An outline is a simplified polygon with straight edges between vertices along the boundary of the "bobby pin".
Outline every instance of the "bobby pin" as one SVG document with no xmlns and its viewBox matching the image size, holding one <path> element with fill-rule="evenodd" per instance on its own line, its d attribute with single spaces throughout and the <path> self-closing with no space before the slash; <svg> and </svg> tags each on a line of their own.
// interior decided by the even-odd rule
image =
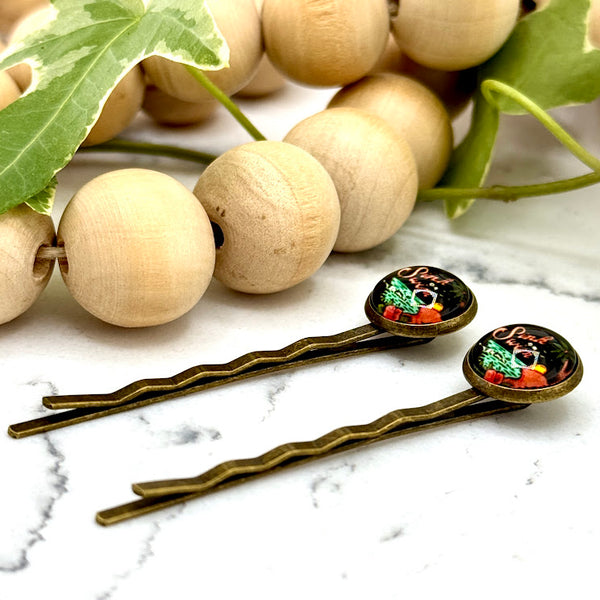
<svg viewBox="0 0 600 600">
<path fill-rule="evenodd" d="M 412 266 L 395 271 L 379 281 L 366 300 L 364 309 L 371 323 L 335 335 L 303 338 L 279 350 L 251 352 L 224 364 L 194 366 L 172 377 L 138 380 L 112 393 L 53 396 L 43 397 L 46 408 L 71 410 L 11 425 L 7 431 L 12 437 L 20 438 L 130 410 L 242 379 L 304 365 L 371 352 L 427 343 L 439 335 L 449 333 L 467 325 L 474 317 L 478 307 L 475 296 L 466 284 L 450 273 L 441 269 L 425 266 Z M 387 333 L 393 336 L 376 337 Z"/>
<path fill-rule="evenodd" d="M 583 368 L 580 358 L 568 341 L 553 331 L 534 325 L 517 324 L 498 328 L 483 337 L 470 348 L 463 361 L 463 373 L 472 388 L 424 406 L 393 411 L 368 424 L 340 427 L 313 441 L 283 444 L 255 458 L 226 461 L 196 477 L 133 484 L 133 490 L 143 499 L 99 512 L 96 518 L 101 525 L 109 525 L 196 498 L 292 466 L 404 434 L 443 425 L 525 408 L 532 403 L 543 402 L 562 396 L 576 387 L 582 378 Z"/>
</svg>

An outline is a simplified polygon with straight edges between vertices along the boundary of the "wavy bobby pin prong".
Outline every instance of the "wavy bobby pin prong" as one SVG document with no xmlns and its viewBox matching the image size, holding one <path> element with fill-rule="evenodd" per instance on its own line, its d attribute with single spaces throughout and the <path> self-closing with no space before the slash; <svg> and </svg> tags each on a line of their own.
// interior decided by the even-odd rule
<svg viewBox="0 0 600 600">
<path fill-rule="evenodd" d="M 304 338 L 280 350 L 251 352 L 224 364 L 195 366 L 172 377 L 139 380 L 111 393 L 43 397 L 46 408 L 71 410 L 9 426 L 8 432 L 12 437 L 19 438 L 44 432 L 137 408 L 249 377 L 328 360 L 376 351 L 422 344 L 432 340 L 436 336 L 454 331 L 468 324 L 475 316 L 477 305 L 473 292 L 459 279 L 449 272 L 429 266 L 411 266 L 394 271 L 377 284 L 367 299 L 365 309 L 370 323 L 336 335 Z M 395 336 L 370 339 L 389 332 Z"/>
<path fill-rule="evenodd" d="M 313 441 L 283 444 L 255 458 L 226 461 L 196 477 L 133 484 L 134 492 L 142 496 L 140 500 L 97 513 L 98 524 L 109 525 L 201 496 L 291 466 L 407 433 L 442 425 L 525 408 L 532 403 L 546 401 L 566 394 L 577 386 L 583 376 L 583 367 L 577 353 L 567 341 L 555 332 L 538 326 L 517 324 L 496 329 L 479 340 L 468 352 L 463 363 L 463 372 L 473 388 L 421 407 L 395 410 L 366 425 L 345 426 L 334 430 Z M 515 368 L 511 359 L 516 348 L 524 354 L 537 352 L 537 362 L 529 365 L 522 361 Z"/>
</svg>

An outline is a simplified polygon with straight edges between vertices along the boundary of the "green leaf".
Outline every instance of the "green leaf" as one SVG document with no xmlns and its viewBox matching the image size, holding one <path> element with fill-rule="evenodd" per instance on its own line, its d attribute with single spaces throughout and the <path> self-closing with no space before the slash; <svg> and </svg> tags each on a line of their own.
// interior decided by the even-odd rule
<svg viewBox="0 0 600 600">
<path fill-rule="evenodd" d="M 543 10 L 537 10 L 520 20 L 510 37 L 497 54 L 479 68 L 479 81 L 484 88 L 486 81 L 493 80 L 506 84 L 541 109 L 588 102 L 600 96 L 600 51 L 592 46 L 588 40 L 588 19 L 592 0 L 552 0 Z M 528 112 L 523 103 L 517 103 L 506 94 L 495 94 L 491 105 L 480 91 L 475 97 L 471 127 L 465 139 L 454 151 L 448 168 L 438 187 L 471 188 L 482 186 L 489 170 L 496 138 L 500 113 L 523 114 Z M 472 206 L 475 198 L 445 200 L 446 212 L 451 219 L 462 215 Z"/>
<path fill-rule="evenodd" d="M 499 123 L 499 111 L 487 102 L 481 93 L 475 96 L 470 130 L 467 135 L 454 151 L 451 157 L 450 163 L 438 187 L 465 188 L 475 188 L 483 184 L 487 175 L 491 161 Z M 459 217 L 469 209 L 475 200 L 473 197 L 465 199 L 445 199 L 446 214 L 451 218 Z"/>
<path fill-rule="evenodd" d="M 135 65 L 148 56 L 158 55 L 204 70 L 214 70 L 227 66 L 228 49 L 204 0 L 53 0 L 54 15 L 43 28 L 27 36 L 11 47 L 0 58 L 0 70 L 27 60 L 34 68 L 34 81 L 27 93 L 0 113 L 0 214 L 41 192 L 56 173 L 67 164 L 96 121 L 107 98 L 116 85 Z"/>
<path fill-rule="evenodd" d="M 57 180 L 54 176 L 47 186 L 37 194 L 26 201 L 27 205 L 38 213 L 50 216 L 51 214 L 56 192 L 57 184 L 58 184 Z"/>
<path fill-rule="evenodd" d="M 588 18 L 591 7 L 591 0 L 552 0 L 546 8 L 531 13 L 519 22 L 508 41 L 495 56 L 482 67 L 480 80 L 491 79 L 503 82 L 516 89 L 544 109 L 566 105 L 588 103 L 600 95 L 600 50 L 593 47 L 588 39 Z M 501 111 L 513 114 L 523 114 L 525 110 L 507 98 L 498 98 L 498 104 Z"/>
</svg>

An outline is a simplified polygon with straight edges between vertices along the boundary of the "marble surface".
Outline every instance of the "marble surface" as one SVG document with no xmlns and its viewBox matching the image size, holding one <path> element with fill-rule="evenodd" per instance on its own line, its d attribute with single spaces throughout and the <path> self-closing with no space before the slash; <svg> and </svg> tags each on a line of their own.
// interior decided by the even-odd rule
<svg viewBox="0 0 600 600">
<path fill-rule="evenodd" d="M 289 291 L 262 298 L 231 292 L 214 280 L 201 302 L 186 316 L 169 325 L 145 330 L 124 330 L 98 322 L 71 299 L 57 272 L 38 302 L 23 316 L 0 329 L 2 421 L 5 425 L 44 414 L 42 395 L 111 391 L 137 378 L 172 374 L 196 363 L 225 361 L 248 350 L 278 348 L 303 336 L 335 333 L 364 323 L 363 302 L 376 280 L 401 265 L 432 264 L 456 273 L 472 287 L 481 305 L 477 318 L 467 328 L 424 346 L 345 360 L 251 380 L 21 441 L 0 435 L 2 495 L 0 525 L 0 600 L 17 600 L 38 597 L 86 600 L 177 597 L 346 598 L 432 598 L 440 595 L 466 598 L 547 597 L 594 598 L 597 592 L 600 528 L 600 490 L 597 461 L 600 450 L 600 415 L 596 382 L 600 312 L 600 204 L 597 186 L 562 195 L 504 203 L 481 200 L 464 218 L 449 222 L 438 204 L 420 205 L 400 232 L 381 247 L 356 255 L 333 255 L 314 277 Z M 95 511 L 134 499 L 130 486 L 134 481 L 193 475 L 229 458 L 254 456 L 281 442 L 311 439 L 340 425 L 367 422 L 395 408 L 424 404 L 467 388 L 459 367 L 466 349 L 489 329 L 517 321 L 543 324 L 571 339 L 587 369 L 582 384 L 567 397 L 521 411 L 403 437 L 313 463 L 110 528 L 97 526 Z M 491 182 L 539 182 L 586 172 L 530 118 L 503 119 Z M 89 154 L 79 157 L 61 174 L 56 220 L 75 189 L 94 176 L 111 169 L 135 165 L 163 170 L 192 188 L 201 169 L 193 164 L 155 158 Z M 272 99 L 241 103 L 248 114 L 270 139 L 280 139 L 297 121 L 321 109 L 333 92 L 289 87 Z M 140 117 L 126 134 L 133 139 L 158 139 L 218 153 L 249 139 L 223 110 L 210 124 L 188 131 L 161 130 Z M 557 116 L 595 153 L 600 154 L 600 105 L 557 111 Z M 457 131 L 465 130 L 467 115 L 457 122 Z"/>
</svg>

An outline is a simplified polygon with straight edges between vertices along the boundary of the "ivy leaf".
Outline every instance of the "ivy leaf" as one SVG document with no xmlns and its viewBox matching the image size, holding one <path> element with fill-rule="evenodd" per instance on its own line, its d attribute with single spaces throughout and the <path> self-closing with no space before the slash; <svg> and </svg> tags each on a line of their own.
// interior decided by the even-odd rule
<svg viewBox="0 0 600 600">
<path fill-rule="evenodd" d="M 135 65 L 148 56 L 157 55 L 204 70 L 216 70 L 228 65 L 228 49 L 204 0 L 54 0 L 47 25 L 20 40 L 0 57 L 0 70 L 25 61 L 32 65 L 34 72 L 32 85 L 24 96 L 0 112 L 0 214 L 41 192 L 56 173 L 67 164 L 96 121 L 108 96 L 117 84 Z"/>
<path fill-rule="evenodd" d="M 488 173 L 499 124 L 499 110 L 487 102 L 481 93 L 477 93 L 474 99 L 471 127 L 467 135 L 454 151 L 447 169 L 438 187 L 467 188 L 477 188 L 483 184 Z M 457 218 L 466 212 L 474 202 L 474 198 L 466 199 L 445 199 L 446 214 L 451 218 Z"/>
<path fill-rule="evenodd" d="M 589 30 L 588 21 L 591 8 L 591 0 L 552 0 L 544 9 L 532 12 L 518 24 L 508 41 L 494 57 L 482 67 L 480 80 L 494 79 L 510 85 L 544 109 L 567 105 L 587 103 L 600 96 L 600 50 L 594 47 L 589 40 Z M 522 114 L 526 111 L 507 98 L 498 97 L 498 105 L 502 112 L 513 114 Z"/>
<path fill-rule="evenodd" d="M 506 83 L 531 99 L 543 109 L 588 102 L 600 96 L 600 51 L 592 46 L 588 39 L 588 17 L 591 7 L 591 0 L 552 0 L 544 9 L 532 12 L 518 23 L 510 37 L 498 53 L 480 68 L 479 82 L 491 79 Z M 485 182 L 492 157 L 499 121 L 499 111 L 512 114 L 522 114 L 527 112 L 511 99 L 495 94 L 495 106 L 490 105 L 479 92 L 474 99 L 474 109 L 470 131 L 462 143 L 455 149 L 448 168 L 438 187 L 468 188 L 479 187 Z M 449 199 L 445 201 L 447 215 L 453 218 L 464 214 L 474 203 L 474 199 Z"/>
<path fill-rule="evenodd" d="M 38 213 L 50 216 L 51 214 L 56 192 L 57 184 L 58 184 L 57 180 L 54 176 L 46 187 L 37 194 L 27 200 L 26 204 Z"/>
</svg>

